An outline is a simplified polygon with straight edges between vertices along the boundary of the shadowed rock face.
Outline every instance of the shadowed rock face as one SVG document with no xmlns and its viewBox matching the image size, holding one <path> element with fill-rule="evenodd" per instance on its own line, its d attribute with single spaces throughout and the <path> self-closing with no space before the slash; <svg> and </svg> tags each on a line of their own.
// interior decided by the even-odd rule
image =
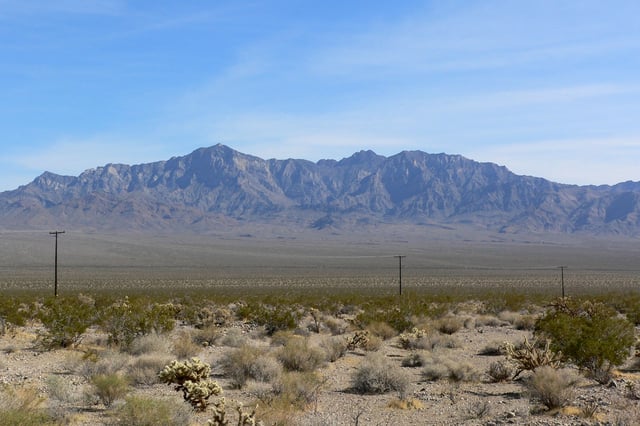
<svg viewBox="0 0 640 426">
<path fill-rule="evenodd" d="M 322 160 L 316 163 L 304 160 L 265 160 L 235 151 L 223 145 L 199 149 L 188 155 L 154 163 L 135 165 L 110 164 L 86 171 L 77 177 L 62 176 L 46 172 L 27 185 L 0 194 L 0 228 L 67 226 L 96 229 L 167 230 L 200 232 L 221 223 L 252 221 L 257 224 L 290 223 L 292 229 L 299 227 L 319 229 L 338 226 L 344 233 L 357 224 L 390 222 L 442 224 L 450 226 L 458 224 L 507 233 L 541 232 L 640 235 L 640 182 L 627 182 L 612 186 L 582 186 L 564 185 L 533 177 L 515 175 L 505 168 L 491 163 L 479 163 L 457 155 L 429 154 L 419 151 L 403 152 L 390 157 L 380 156 L 371 151 L 362 151 L 340 161 Z"/>
</svg>

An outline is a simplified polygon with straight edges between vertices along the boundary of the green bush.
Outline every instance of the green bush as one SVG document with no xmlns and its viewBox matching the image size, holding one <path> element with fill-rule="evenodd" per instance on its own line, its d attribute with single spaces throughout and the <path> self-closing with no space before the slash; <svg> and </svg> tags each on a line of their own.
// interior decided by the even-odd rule
<svg viewBox="0 0 640 426">
<path fill-rule="evenodd" d="M 91 384 L 93 385 L 95 396 L 108 408 L 115 400 L 122 399 L 128 393 L 129 389 L 128 379 L 118 374 L 102 374 L 91 377 Z"/>
<path fill-rule="evenodd" d="M 622 364 L 630 355 L 630 349 L 635 342 L 634 327 L 627 319 L 618 316 L 616 311 L 602 303 L 587 301 L 580 302 L 569 299 L 561 299 L 552 305 L 551 309 L 536 322 L 536 333 L 551 340 L 551 349 L 575 364 L 582 369 L 586 369 L 596 378 L 606 382 L 608 378 L 607 372 L 614 366 Z"/>
<path fill-rule="evenodd" d="M 95 320 L 95 311 L 94 307 L 76 298 L 59 297 L 48 299 L 45 301 L 38 311 L 37 317 L 45 328 L 44 332 L 40 334 L 39 339 L 42 346 L 48 349 L 69 347 L 78 344 L 87 328 L 93 324 Z"/>
<path fill-rule="evenodd" d="M 101 326 L 108 335 L 109 342 L 120 346 L 123 350 L 127 350 L 132 343 L 137 337 L 149 334 L 153 332 L 159 334 L 173 330 L 175 323 L 175 316 L 179 310 L 172 304 L 149 303 L 141 299 L 136 299 L 130 300 L 127 296 L 122 300 L 117 301 L 106 307 L 102 315 Z"/>
<path fill-rule="evenodd" d="M 279 331 L 295 329 L 299 320 L 299 314 L 288 306 L 282 305 L 270 306 L 260 303 L 256 304 L 248 304 L 240 307 L 237 311 L 238 316 L 246 320 L 249 320 L 260 326 L 264 326 L 266 333 L 270 336 Z"/>
</svg>

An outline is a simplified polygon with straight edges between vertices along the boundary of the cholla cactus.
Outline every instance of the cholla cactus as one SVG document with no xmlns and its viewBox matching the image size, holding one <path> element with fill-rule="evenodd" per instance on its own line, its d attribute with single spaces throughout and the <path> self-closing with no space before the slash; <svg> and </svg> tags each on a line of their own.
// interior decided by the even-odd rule
<svg viewBox="0 0 640 426">
<path fill-rule="evenodd" d="M 370 340 L 369 336 L 369 332 L 366 330 L 359 330 L 355 332 L 354 336 L 347 338 L 347 346 L 348 350 L 353 350 L 357 348 L 365 348 Z"/>
<path fill-rule="evenodd" d="M 208 404 L 208 399 L 212 396 L 217 396 L 222 394 L 222 389 L 217 383 L 209 378 L 211 367 L 197 358 L 193 358 L 189 361 L 181 362 L 174 360 L 161 371 L 158 376 L 161 382 L 169 384 L 175 384 L 175 390 L 183 392 L 183 397 L 187 401 L 197 410 L 204 411 Z"/>
<path fill-rule="evenodd" d="M 552 352 L 550 348 L 550 341 L 547 339 L 543 348 L 537 339 L 530 343 L 526 337 L 521 348 L 516 348 L 511 342 L 505 342 L 504 347 L 507 359 L 516 365 L 516 373 L 513 378 L 514 379 L 521 373 L 528 370 L 532 371 L 541 366 L 548 366 L 556 369 L 560 367 L 562 363 L 562 354 Z"/>
<path fill-rule="evenodd" d="M 427 335 L 427 331 L 423 329 L 419 329 L 414 327 L 411 332 L 405 333 L 400 334 L 399 338 L 399 342 L 402 348 L 406 349 L 410 348 L 415 341 Z"/>
<path fill-rule="evenodd" d="M 215 405 L 213 416 L 213 418 L 207 421 L 207 426 L 229 426 L 229 421 L 226 417 L 225 399 L 221 398 Z M 238 415 L 238 421 L 237 426 L 261 426 L 264 424 L 260 421 L 256 422 L 255 416 L 256 408 L 250 413 L 244 412 L 242 403 L 239 403 L 236 408 Z"/>
</svg>

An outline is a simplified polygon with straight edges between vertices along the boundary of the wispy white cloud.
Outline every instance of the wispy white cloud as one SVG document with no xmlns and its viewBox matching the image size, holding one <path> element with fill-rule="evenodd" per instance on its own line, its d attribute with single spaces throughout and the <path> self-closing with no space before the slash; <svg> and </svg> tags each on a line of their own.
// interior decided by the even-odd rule
<svg viewBox="0 0 640 426">
<path fill-rule="evenodd" d="M 466 154 L 475 160 L 494 162 L 504 165 L 516 173 L 541 177 L 557 182 L 575 184 L 613 184 L 628 180 L 640 181 L 640 171 L 637 166 L 640 155 L 640 135 L 627 137 L 610 137 L 575 139 L 542 140 L 538 141 L 487 146 L 477 150 L 471 150 Z"/>
</svg>

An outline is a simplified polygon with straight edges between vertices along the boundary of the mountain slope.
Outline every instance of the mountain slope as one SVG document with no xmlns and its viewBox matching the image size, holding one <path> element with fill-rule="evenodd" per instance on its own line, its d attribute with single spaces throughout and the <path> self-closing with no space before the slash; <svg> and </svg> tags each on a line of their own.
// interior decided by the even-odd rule
<svg viewBox="0 0 640 426">
<path fill-rule="evenodd" d="M 557 184 L 540 178 L 515 175 L 505 168 L 491 163 L 478 163 L 458 155 L 428 154 L 418 151 L 406 151 L 390 157 L 379 156 L 371 151 L 362 151 L 340 161 L 324 160 L 315 163 L 304 160 L 265 160 L 238 152 L 223 145 L 199 149 L 188 155 L 154 163 L 135 165 L 110 164 L 86 171 L 77 177 L 61 176 L 46 172 L 27 185 L 0 194 L 0 228 L 44 228 L 56 226 L 97 229 L 166 230 L 205 232 L 220 226 L 232 226 L 236 222 L 277 223 L 306 228 L 338 227 L 345 231 L 355 224 L 393 222 L 418 224 L 422 223 L 466 226 L 508 233 L 525 232 L 545 232 L 640 235 L 640 183 L 628 182 L 612 186 L 578 186 Z"/>
</svg>

